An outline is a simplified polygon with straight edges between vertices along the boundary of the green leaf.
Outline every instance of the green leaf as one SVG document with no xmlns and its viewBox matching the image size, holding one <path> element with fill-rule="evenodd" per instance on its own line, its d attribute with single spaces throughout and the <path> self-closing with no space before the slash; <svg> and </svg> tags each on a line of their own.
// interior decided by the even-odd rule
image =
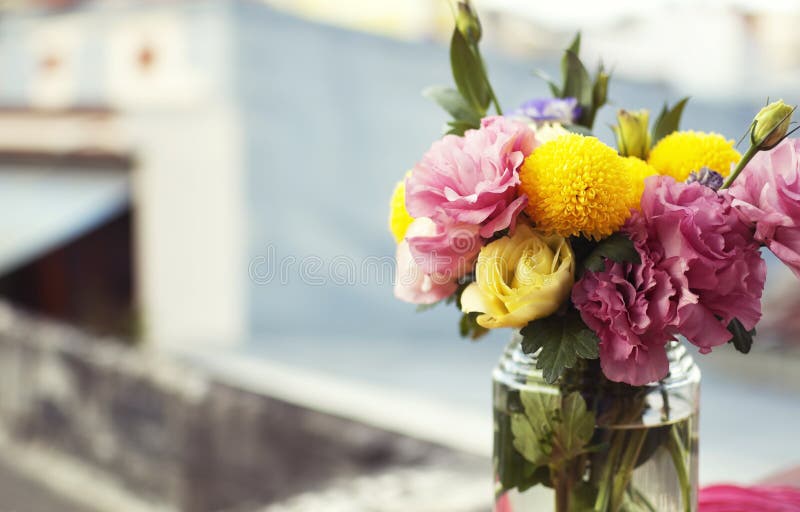
<svg viewBox="0 0 800 512">
<path fill-rule="evenodd" d="M 581 33 L 577 32 L 572 42 L 568 48 L 568 50 L 574 52 L 572 53 L 578 54 L 580 53 L 581 37 Z"/>
<path fill-rule="evenodd" d="M 738 319 L 734 318 L 729 324 L 727 328 L 733 335 L 733 337 L 730 341 L 739 352 L 746 354 L 750 352 L 753 342 L 753 337 L 757 334 L 755 329 L 748 331 Z"/>
<path fill-rule="evenodd" d="M 549 459 L 549 453 L 544 451 L 544 447 L 540 441 L 537 432 L 533 430 L 531 423 L 525 414 L 517 413 L 512 416 L 511 421 L 511 427 L 514 437 L 513 445 L 520 454 L 528 461 L 537 466 L 542 465 L 546 465 Z"/>
<path fill-rule="evenodd" d="M 582 512 L 593 511 L 598 492 L 596 487 L 585 481 L 581 481 L 572 489 L 569 512 Z"/>
<path fill-rule="evenodd" d="M 468 338 L 472 340 L 477 340 L 487 334 L 488 330 L 478 324 L 476 319 L 482 313 L 472 312 L 470 313 L 463 313 L 459 323 L 459 332 L 461 337 Z"/>
<path fill-rule="evenodd" d="M 545 466 L 535 466 L 525 461 L 527 465 L 526 470 L 527 468 L 530 472 L 524 475 L 524 480 L 516 487 L 520 493 L 532 487 L 540 484 L 548 487 L 552 487 L 552 485 L 549 468 Z"/>
<path fill-rule="evenodd" d="M 561 435 L 558 440 L 565 458 L 573 458 L 583 453 L 585 447 L 591 439 L 593 435 L 595 426 L 595 419 L 594 415 L 588 412 L 585 400 L 578 392 L 574 392 L 564 397 L 562 407 L 562 420 Z"/>
<path fill-rule="evenodd" d="M 560 376 L 565 368 L 573 368 L 579 357 L 586 359 L 594 359 L 598 357 L 598 347 L 599 341 L 596 335 L 585 325 L 576 312 L 572 312 L 563 316 L 555 315 L 531 322 L 520 331 L 523 337 L 522 348 L 527 353 L 532 353 L 541 349 L 537 359 L 537 368 L 542 370 L 544 379 L 549 383 L 554 383 Z"/>
<path fill-rule="evenodd" d="M 450 49 L 451 66 L 454 80 L 461 95 L 481 117 L 486 113 L 489 103 L 489 93 L 486 78 L 483 73 L 480 61 L 460 32 L 456 29 L 453 33 Z"/>
<path fill-rule="evenodd" d="M 619 263 L 624 262 L 641 263 L 640 257 L 634 246 L 633 242 L 622 233 L 617 232 L 599 242 L 598 244 L 583 261 L 583 268 L 588 271 L 599 272 L 605 270 L 605 260 L 608 259 Z"/>
<path fill-rule="evenodd" d="M 416 308 L 416 312 L 424 312 L 432 309 L 438 305 L 438 304 L 443 301 L 438 301 L 433 303 L 427 304 L 418 304 Z"/>
<path fill-rule="evenodd" d="M 595 79 L 592 90 L 592 97 L 591 108 L 582 114 L 581 119 L 590 129 L 594 123 L 596 115 L 599 109 L 607 103 L 608 93 L 608 88 L 611 76 L 610 74 L 606 72 L 602 63 L 600 63 Z"/>
<path fill-rule="evenodd" d="M 566 83 L 569 69 L 569 65 L 567 53 L 571 52 L 576 55 L 580 54 L 581 32 L 577 32 L 570 45 L 566 50 L 561 62 L 562 83 Z M 560 95 L 555 95 L 558 97 L 566 97 L 565 93 Z"/>
<path fill-rule="evenodd" d="M 655 145 L 663 138 L 679 129 L 681 119 L 683 111 L 690 97 L 685 97 L 676 103 L 672 108 L 668 108 L 668 104 L 665 104 L 655 121 L 653 126 L 652 137 L 652 144 Z"/>
<path fill-rule="evenodd" d="M 512 416 L 500 411 L 495 411 L 494 457 L 493 462 L 498 479 L 501 492 L 516 488 L 520 493 L 532 487 L 540 484 L 551 487 L 549 469 L 545 466 L 536 466 L 524 458 L 517 450 L 514 445 L 514 435 L 511 428 Z M 519 400 L 519 392 L 510 392 L 507 399 L 514 400 L 513 395 L 517 395 L 515 402 Z M 520 404 L 510 410 L 523 410 Z"/>
<path fill-rule="evenodd" d="M 575 97 L 583 108 L 591 108 L 592 101 L 593 87 L 591 79 L 588 72 L 579 58 L 572 50 L 567 50 L 565 54 L 567 74 L 566 74 L 562 93 L 564 97 Z"/>
<path fill-rule="evenodd" d="M 455 120 L 447 122 L 448 129 L 446 134 L 450 134 L 462 136 L 467 130 L 479 127 L 470 122 L 464 121 L 458 121 Z"/>
<path fill-rule="evenodd" d="M 555 423 L 560 419 L 558 414 L 561 404 L 561 395 L 540 392 L 526 391 L 520 391 L 520 398 L 525 412 L 512 415 L 511 427 L 514 438 L 514 446 L 523 457 L 535 465 L 547 465 L 550 461 L 553 448 L 553 437 L 556 427 Z"/>
<path fill-rule="evenodd" d="M 584 126 L 577 124 L 569 124 L 563 126 L 567 131 L 587 136 L 592 136 L 592 131 L 588 128 Z"/>
<path fill-rule="evenodd" d="M 433 86 L 427 88 L 422 92 L 424 96 L 434 101 L 450 114 L 456 122 L 467 124 L 472 128 L 479 128 L 481 117 L 463 97 L 460 92 L 454 89 L 441 86 Z"/>
<path fill-rule="evenodd" d="M 560 86 L 556 84 L 554 80 L 546 73 L 540 70 L 534 70 L 534 75 L 545 81 L 549 87 L 551 92 L 553 96 L 557 98 L 562 97 L 562 92 Z"/>
<path fill-rule="evenodd" d="M 520 396 L 524 409 L 524 414 L 518 412 L 511 417 L 511 428 L 514 438 L 514 446 L 525 459 L 537 466 L 547 466 L 556 471 L 565 467 L 569 461 L 585 453 L 585 449 L 594 434 L 595 422 L 595 415 L 588 410 L 584 398 L 576 391 L 565 396 L 539 391 L 521 391 Z"/>
</svg>

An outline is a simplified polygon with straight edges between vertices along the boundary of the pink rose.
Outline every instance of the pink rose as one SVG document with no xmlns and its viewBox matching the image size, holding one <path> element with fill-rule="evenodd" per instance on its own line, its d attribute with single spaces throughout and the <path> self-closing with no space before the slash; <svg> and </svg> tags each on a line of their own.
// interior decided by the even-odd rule
<svg viewBox="0 0 800 512">
<path fill-rule="evenodd" d="M 417 304 L 432 304 L 453 294 L 457 287 L 456 278 L 439 274 L 426 273 L 420 266 L 412 254 L 408 243 L 405 239 L 397 246 L 396 261 L 396 278 L 394 288 L 395 297 L 406 302 Z M 415 220 L 408 228 L 407 235 L 414 236 L 422 236 L 436 232 L 436 226 L 430 219 L 422 218 Z"/>
<path fill-rule="evenodd" d="M 727 192 L 733 199 L 732 204 L 744 221 L 755 226 L 755 239 L 765 245 L 800 278 L 800 139 L 786 139 L 770 151 L 757 153 L 749 163 Z"/>
<path fill-rule="evenodd" d="M 761 316 L 761 300 L 766 274 L 766 267 L 748 226 L 741 221 L 731 205 L 730 198 L 698 183 L 681 183 L 668 176 L 654 176 L 647 179 L 641 202 L 641 211 L 634 213 L 625 228 L 637 243 L 643 242 L 650 257 L 660 270 L 667 272 L 677 293 L 677 314 L 673 323 L 679 333 L 706 352 L 733 338 L 726 326 L 736 317 L 747 330 L 754 328 Z"/>
<path fill-rule="evenodd" d="M 496 232 L 508 228 L 512 231 L 517 217 L 527 204 L 527 197 L 517 195 L 519 180 L 518 169 L 525 157 L 533 151 L 536 143 L 533 131 L 523 123 L 498 116 L 483 119 L 480 129 L 467 131 L 463 137 L 448 135 L 435 143 L 415 167 L 406 182 L 406 206 L 412 217 L 429 217 L 438 223 L 466 224 L 480 227 L 480 235 L 484 238 L 489 238 Z"/>
<path fill-rule="evenodd" d="M 638 386 L 659 380 L 667 375 L 669 368 L 665 345 L 672 337 L 670 326 L 675 319 L 677 303 L 674 299 L 677 293 L 667 272 L 657 268 L 645 248 L 643 239 L 635 244 L 641 260 L 640 264 L 614 262 L 607 259 L 605 270 L 601 272 L 587 272 L 575 285 L 572 292 L 572 299 L 583 320 L 600 338 L 600 362 L 604 373 L 610 380 Z"/>
</svg>

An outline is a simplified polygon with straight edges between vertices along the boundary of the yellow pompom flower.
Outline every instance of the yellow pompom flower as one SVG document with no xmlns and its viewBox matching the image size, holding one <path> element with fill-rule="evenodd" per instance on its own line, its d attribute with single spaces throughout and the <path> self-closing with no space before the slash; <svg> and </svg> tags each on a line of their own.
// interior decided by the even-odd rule
<svg viewBox="0 0 800 512">
<path fill-rule="evenodd" d="M 630 197 L 628 205 L 631 208 L 639 209 L 641 199 L 644 189 L 644 181 L 647 177 L 659 174 L 657 170 L 646 162 L 636 157 L 631 156 L 624 159 L 628 174 L 631 180 Z"/>
<path fill-rule="evenodd" d="M 648 161 L 659 173 L 671 176 L 678 181 L 685 181 L 692 171 L 698 171 L 703 167 L 707 167 L 726 177 L 730 172 L 731 165 L 738 163 L 741 158 L 740 153 L 733 148 L 734 141 L 725 139 L 721 134 L 686 131 L 675 132 L 665 137 L 651 150 Z"/>
<path fill-rule="evenodd" d="M 526 211 L 539 229 L 545 232 L 558 234 L 565 237 L 580 235 L 598 240 L 613 233 L 621 227 L 630 214 L 631 181 L 624 159 L 613 149 L 596 138 L 570 133 L 542 145 L 526 158 L 520 169 L 520 190 L 528 196 L 529 202 Z"/>
<path fill-rule="evenodd" d="M 404 239 L 407 229 L 414 220 L 407 211 L 405 204 L 405 180 L 398 182 L 393 192 L 390 203 L 389 228 L 398 244 Z"/>
</svg>

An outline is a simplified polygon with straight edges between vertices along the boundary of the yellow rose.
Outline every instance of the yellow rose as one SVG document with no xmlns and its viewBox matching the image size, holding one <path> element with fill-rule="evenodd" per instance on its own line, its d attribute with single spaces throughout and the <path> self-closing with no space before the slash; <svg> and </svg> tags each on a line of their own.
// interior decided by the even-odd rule
<svg viewBox="0 0 800 512">
<path fill-rule="evenodd" d="M 477 317 L 478 324 L 486 328 L 510 327 L 521 328 L 533 320 L 545 317 L 555 312 L 569 296 L 574 280 L 574 254 L 568 242 L 562 237 L 557 235 L 545 236 L 526 225 L 518 225 L 513 237 L 504 237 L 490 243 L 481 249 L 476 266 L 476 281 L 468 286 L 461 297 L 462 310 L 466 313 L 475 312 L 483 313 Z"/>
</svg>

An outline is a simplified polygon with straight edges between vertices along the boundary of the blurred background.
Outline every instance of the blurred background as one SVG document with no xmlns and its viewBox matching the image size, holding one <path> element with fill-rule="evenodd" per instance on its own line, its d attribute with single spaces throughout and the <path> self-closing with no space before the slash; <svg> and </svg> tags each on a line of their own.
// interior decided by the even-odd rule
<svg viewBox="0 0 800 512">
<path fill-rule="evenodd" d="M 511 333 L 494 333 L 477 344 L 457 338 L 458 311 L 444 305 L 421 313 L 392 297 L 394 243 L 385 225 L 392 187 L 442 133 L 447 114 L 419 94 L 427 85 L 451 85 L 447 43 L 454 21 L 446 0 L 262 0 L 135 1 L 5 0 L 0 11 L 0 295 L 18 310 L 71 325 L 107 343 L 170 358 L 265 395 L 485 457 L 491 448 L 490 372 Z M 610 101 L 596 124 L 597 136 L 609 142 L 616 108 L 657 108 L 691 95 L 682 126 L 741 138 L 756 111 L 770 98 L 800 104 L 800 4 L 791 0 L 650 0 L 532 2 L 523 0 L 474 0 L 483 23 L 483 45 L 493 83 L 506 111 L 548 91 L 535 69 L 556 76 L 561 52 L 580 29 L 583 61 L 613 69 Z M 767 255 L 770 266 L 764 318 L 753 354 L 745 358 L 726 346 L 698 362 L 704 372 L 701 480 L 752 482 L 800 465 L 800 449 L 794 441 L 800 410 L 799 288 L 792 274 Z"/>
</svg>

